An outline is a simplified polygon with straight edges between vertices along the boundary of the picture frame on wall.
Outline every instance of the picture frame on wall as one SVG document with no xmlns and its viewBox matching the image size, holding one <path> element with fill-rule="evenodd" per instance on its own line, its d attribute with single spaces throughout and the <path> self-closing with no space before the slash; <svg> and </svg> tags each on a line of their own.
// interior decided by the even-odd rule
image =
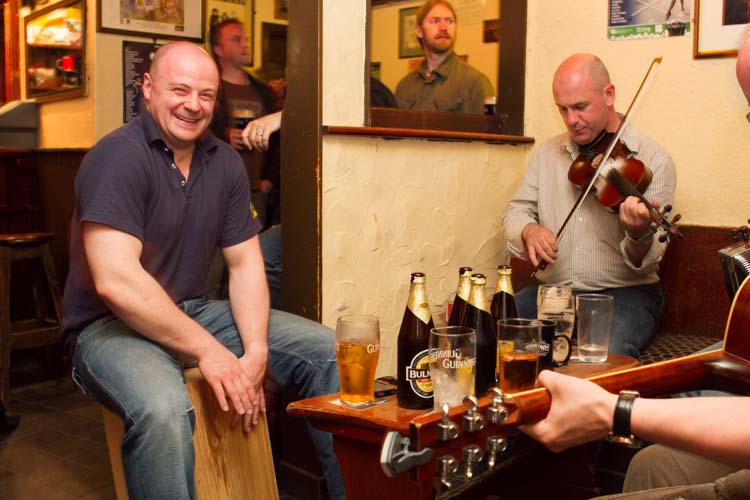
<svg viewBox="0 0 750 500">
<path fill-rule="evenodd" d="M 254 0 L 236 0 L 232 1 L 216 0 L 207 0 L 205 3 L 205 48 L 210 54 L 210 35 L 212 27 L 222 21 L 229 19 L 236 19 L 241 21 L 245 27 L 245 33 L 249 42 L 250 67 L 254 66 Z"/>
<path fill-rule="evenodd" d="M 204 30 L 204 0 L 97 0 L 97 32 L 103 32 L 163 39 L 171 39 L 190 40 L 202 42 Z"/>
<path fill-rule="evenodd" d="M 695 24 L 693 43 L 693 58 L 732 57 L 737 55 L 737 50 L 744 27 L 750 19 L 750 12 L 747 0 L 694 0 Z"/>
<path fill-rule="evenodd" d="M 399 58 L 411 58 L 423 56 L 423 50 L 416 32 L 416 16 L 418 7 L 399 9 Z"/>
</svg>

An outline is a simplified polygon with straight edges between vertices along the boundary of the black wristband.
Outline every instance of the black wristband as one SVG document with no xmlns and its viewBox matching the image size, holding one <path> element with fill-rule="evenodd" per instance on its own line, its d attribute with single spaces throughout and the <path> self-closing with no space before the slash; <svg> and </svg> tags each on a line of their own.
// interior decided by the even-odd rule
<svg viewBox="0 0 750 500">
<path fill-rule="evenodd" d="M 635 391 L 624 390 L 620 392 L 615 408 L 613 419 L 613 429 L 609 436 L 609 440 L 615 442 L 631 446 L 637 444 L 637 440 L 631 431 L 631 414 L 634 400 L 639 397 L 639 393 Z"/>
</svg>

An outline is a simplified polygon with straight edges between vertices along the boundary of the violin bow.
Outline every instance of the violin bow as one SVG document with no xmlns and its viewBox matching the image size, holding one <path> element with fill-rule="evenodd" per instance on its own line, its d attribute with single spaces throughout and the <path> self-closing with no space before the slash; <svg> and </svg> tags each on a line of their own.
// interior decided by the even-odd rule
<svg viewBox="0 0 750 500">
<path fill-rule="evenodd" d="M 630 117 L 635 108 L 640 101 L 644 90 L 651 84 L 655 73 L 654 71 L 662 61 L 662 56 L 653 59 L 633 98 L 612 139 L 588 183 L 585 188 L 581 193 L 556 234 L 556 240 L 559 242 L 566 228 L 568 223 L 576 213 L 591 191 L 602 169 L 610 157 L 623 132 L 625 127 L 629 122 Z M 548 264 L 543 260 L 531 276 L 535 277 L 537 271 L 545 269 Z"/>
</svg>

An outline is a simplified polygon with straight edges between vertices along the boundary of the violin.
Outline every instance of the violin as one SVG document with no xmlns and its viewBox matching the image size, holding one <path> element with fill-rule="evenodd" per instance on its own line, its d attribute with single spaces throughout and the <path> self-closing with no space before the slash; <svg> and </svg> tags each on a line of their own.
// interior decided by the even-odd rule
<svg viewBox="0 0 750 500">
<path fill-rule="evenodd" d="M 682 218 L 679 214 L 675 215 L 670 223 L 666 216 L 672 209 L 671 205 L 666 205 L 660 213 L 643 195 L 653 179 L 652 171 L 639 160 L 634 157 L 634 153 L 620 140 L 615 138 L 615 134 L 604 130 L 595 141 L 586 147 L 572 163 L 568 172 L 569 181 L 582 188 L 592 183 L 592 178 L 596 173 L 597 177 L 593 182 L 593 190 L 598 201 L 614 213 L 627 196 L 635 196 L 646 206 L 654 223 L 651 228 L 652 234 L 659 228 L 663 230 L 658 241 L 663 242 L 673 235 L 681 239 L 682 235 L 674 224 Z M 605 165 L 597 175 L 597 170 L 608 147 L 615 141 L 609 157 L 612 161 L 609 165 Z"/>
</svg>

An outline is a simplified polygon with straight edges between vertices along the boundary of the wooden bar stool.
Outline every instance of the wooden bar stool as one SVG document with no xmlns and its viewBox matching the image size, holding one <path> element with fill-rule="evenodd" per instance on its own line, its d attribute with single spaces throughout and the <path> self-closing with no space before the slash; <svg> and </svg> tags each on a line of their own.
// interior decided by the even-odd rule
<svg viewBox="0 0 750 500">
<path fill-rule="evenodd" d="M 261 414 L 257 425 L 248 433 L 244 432 L 241 424 L 231 427 L 231 414 L 221 410 L 210 386 L 204 381 L 198 367 L 184 371 L 188 393 L 195 411 L 195 430 L 194 434 L 196 498 L 204 500 L 239 500 L 243 499 L 278 500 L 278 492 L 276 484 L 272 454 L 265 415 Z M 118 500 L 127 500 L 128 496 L 121 457 L 121 443 L 124 430 L 123 420 L 102 406 L 102 410 L 110 458 Z"/>
<path fill-rule="evenodd" d="M 61 341 L 61 296 L 50 249 L 49 242 L 55 235 L 51 233 L 26 233 L 22 234 L 0 234 L 0 400 L 7 402 L 10 391 L 10 354 L 12 350 L 23 349 L 55 344 Z M 35 318 L 13 321 L 11 317 L 11 263 L 19 260 L 39 260 L 44 268 L 44 283 L 32 274 L 30 284 L 34 299 Z M 48 309 L 45 291 L 49 293 L 54 310 L 51 315 Z"/>
</svg>

